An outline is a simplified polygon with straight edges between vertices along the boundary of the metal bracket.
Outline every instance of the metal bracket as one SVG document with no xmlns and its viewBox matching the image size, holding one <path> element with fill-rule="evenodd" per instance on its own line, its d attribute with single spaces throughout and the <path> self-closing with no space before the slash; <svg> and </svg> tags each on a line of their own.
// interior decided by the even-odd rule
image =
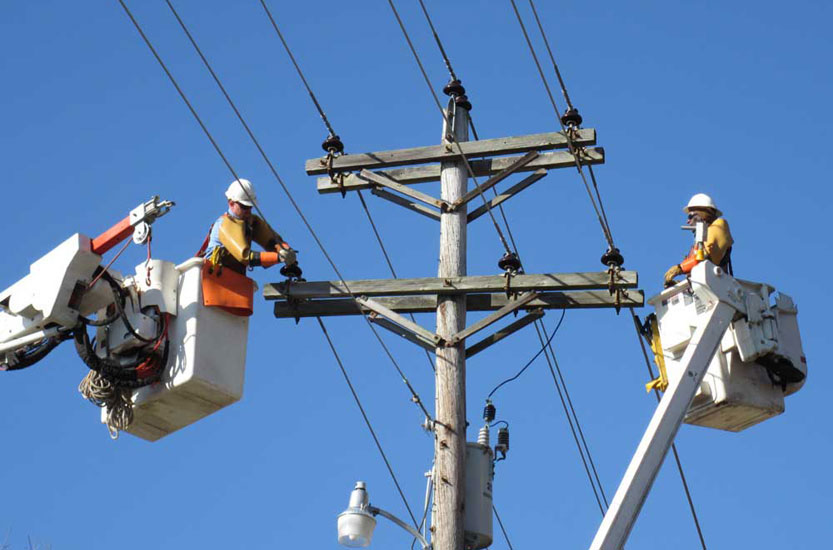
<svg viewBox="0 0 833 550">
<path fill-rule="evenodd" d="M 509 314 L 515 311 L 538 297 L 538 293 L 530 290 L 493 313 L 452 336 L 445 344 L 448 347 L 454 346 L 468 337 L 494 323 Z"/>
</svg>

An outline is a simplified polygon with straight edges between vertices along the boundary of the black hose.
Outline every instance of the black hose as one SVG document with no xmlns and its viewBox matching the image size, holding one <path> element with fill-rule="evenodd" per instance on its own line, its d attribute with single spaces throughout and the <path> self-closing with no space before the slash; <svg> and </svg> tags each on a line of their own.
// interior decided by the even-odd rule
<svg viewBox="0 0 833 550">
<path fill-rule="evenodd" d="M 102 358 L 97 356 L 84 326 L 80 326 L 74 333 L 76 351 L 84 363 L 92 370 L 98 372 L 112 381 L 114 385 L 122 387 L 140 387 L 151 384 L 160 378 L 162 369 L 148 377 L 140 377 L 138 367 L 152 356 L 153 352 L 137 355 L 136 359 L 127 363 L 108 358 Z M 166 340 L 160 361 L 164 365 L 167 361 L 170 341 Z"/>
<path fill-rule="evenodd" d="M 22 370 L 31 366 L 43 359 L 62 342 L 71 337 L 71 333 L 65 333 L 37 341 L 12 354 L 14 359 L 2 369 L 9 371 Z"/>
</svg>

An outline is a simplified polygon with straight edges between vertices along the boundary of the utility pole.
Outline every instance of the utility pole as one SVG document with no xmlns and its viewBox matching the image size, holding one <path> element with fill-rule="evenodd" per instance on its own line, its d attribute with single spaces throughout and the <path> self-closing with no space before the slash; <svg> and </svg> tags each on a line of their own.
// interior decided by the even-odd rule
<svg viewBox="0 0 833 550">
<path fill-rule="evenodd" d="M 460 341 L 450 346 L 441 345 L 436 348 L 436 400 L 434 493 L 435 519 L 432 528 L 434 550 L 462 550 L 464 533 L 463 512 L 465 489 L 466 419 L 466 366 L 465 341 Z M 443 210 L 440 215 L 440 242 L 438 278 L 462 277 L 467 274 L 466 256 L 467 250 L 467 208 L 465 204 L 453 211 Z M 438 299 L 436 333 L 448 342 L 466 326 L 466 295 L 449 295 Z M 468 174 L 463 159 L 441 163 L 441 199 L 452 205 L 467 193 Z M 468 142 L 468 110 L 455 104 L 452 97 L 443 122 L 443 141 L 451 147 L 455 146 L 449 138 L 451 133 L 455 142 Z"/>
<path fill-rule="evenodd" d="M 640 307 L 644 301 L 636 272 L 615 270 L 569 273 L 526 273 L 496 260 L 498 272 L 472 276 L 467 274 L 467 225 L 491 216 L 491 211 L 545 178 L 549 170 L 604 164 L 604 149 L 596 146 L 596 130 L 572 127 L 568 132 L 553 132 L 468 141 L 470 105 L 459 82 L 454 80 L 443 90 L 451 97 L 445 114 L 441 144 L 346 155 L 338 136 L 330 136 L 322 145 L 327 155 L 306 160 L 305 171 L 315 177 L 319 194 L 345 194 L 366 189 L 376 197 L 440 224 L 439 268 L 436 277 L 334 281 L 305 281 L 294 277 L 264 286 L 263 297 L 274 302 L 274 317 L 299 320 L 306 317 L 358 315 L 436 355 L 435 372 L 436 391 L 433 427 L 435 436 L 434 497 L 431 526 L 431 544 L 434 550 L 464 550 L 467 538 L 464 522 L 466 483 L 466 361 L 541 318 L 547 310 Z M 405 315 L 436 313 L 436 330 L 427 329 Z M 437 198 L 415 187 L 421 183 L 441 181 L 441 197 Z M 485 194 L 500 183 L 516 176 L 522 177 L 489 200 Z M 491 532 L 468 544 L 478 549 L 491 543 Z M 467 325 L 467 312 L 487 312 Z M 472 341 L 498 322 L 503 325 L 477 341 Z M 485 178 L 468 190 L 469 175 Z"/>
</svg>

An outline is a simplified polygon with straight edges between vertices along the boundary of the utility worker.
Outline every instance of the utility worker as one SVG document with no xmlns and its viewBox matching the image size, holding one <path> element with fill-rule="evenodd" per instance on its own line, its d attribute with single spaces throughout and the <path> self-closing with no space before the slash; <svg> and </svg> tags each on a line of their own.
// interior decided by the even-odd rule
<svg viewBox="0 0 833 550">
<path fill-rule="evenodd" d="M 225 193 L 228 203 L 228 211 L 218 218 L 212 226 L 200 254 L 205 256 L 212 264 L 226 267 L 245 275 L 246 268 L 260 266 L 267 268 L 283 261 L 288 267 L 296 263 L 296 252 L 262 219 L 251 211 L 256 202 L 256 195 L 252 183 L 244 178 L 232 181 Z M 263 252 L 251 251 L 252 241 L 265 248 Z"/>
<path fill-rule="evenodd" d="M 693 225 L 700 221 L 705 222 L 707 229 L 703 250 L 698 254 L 698 245 L 693 246 L 689 254 L 682 262 L 671 267 L 665 274 L 664 283 L 666 287 L 675 285 L 674 278 L 680 275 L 690 273 L 693 267 L 703 260 L 707 259 L 732 274 L 731 261 L 731 251 L 733 242 L 728 223 L 722 216 L 722 212 L 718 209 L 710 196 L 703 193 L 697 193 L 691 198 L 688 204 L 683 210 L 688 216 L 688 225 Z"/>
</svg>

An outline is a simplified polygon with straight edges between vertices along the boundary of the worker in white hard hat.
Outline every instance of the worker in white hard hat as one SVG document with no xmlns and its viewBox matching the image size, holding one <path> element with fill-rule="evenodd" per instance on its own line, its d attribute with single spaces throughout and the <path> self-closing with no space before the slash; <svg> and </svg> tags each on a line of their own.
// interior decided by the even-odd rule
<svg viewBox="0 0 833 550">
<path fill-rule="evenodd" d="M 706 259 L 732 273 L 731 262 L 731 251 L 733 242 L 728 223 L 722 216 L 722 212 L 718 209 L 710 196 L 703 193 L 698 193 L 693 196 L 683 211 L 688 215 L 688 225 L 693 225 L 699 221 L 705 222 L 707 226 L 706 238 L 704 242 L 704 250 L 699 254 L 696 246 L 692 248 L 688 256 L 681 262 L 669 268 L 665 275 L 664 282 L 666 287 L 675 285 L 674 277 L 689 273 L 695 265 Z"/>
<path fill-rule="evenodd" d="M 210 230 L 202 249 L 198 255 L 204 256 L 215 265 L 221 265 L 243 274 L 247 267 L 261 266 L 265 268 L 282 262 L 289 266 L 296 263 L 296 253 L 283 238 L 260 217 L 251 212 L 256 203 L 256 195 L 253 183 L 243 178 L 232 181 L 225 193 L 229 209 L 215 221 Z M 252 240 L 265 249 L 261 252 L 252 251 L 251 246 Z"/>
</svg>

